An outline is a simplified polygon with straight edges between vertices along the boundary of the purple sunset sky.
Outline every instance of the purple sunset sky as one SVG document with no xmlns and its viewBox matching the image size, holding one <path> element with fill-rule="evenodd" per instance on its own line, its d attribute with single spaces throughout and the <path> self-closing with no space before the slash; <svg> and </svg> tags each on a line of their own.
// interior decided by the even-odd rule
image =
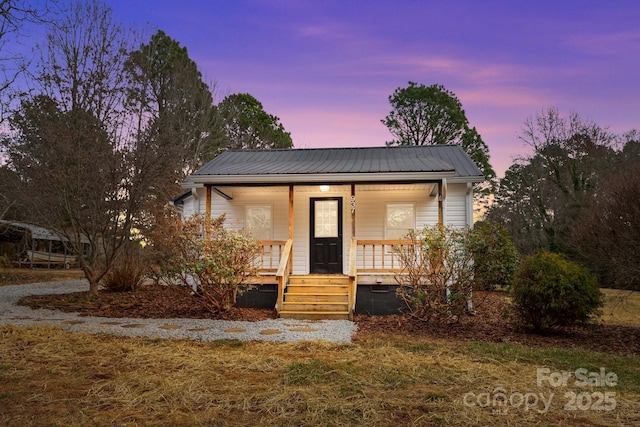
<svg viewBox="0 0 640 427">
<path fill-rule="evenodd" d="M 442 84 L 460 99 L 471 125 L 476 127 L 490 148 L 491 162 L 500 177 L 511 164 L 514 157 L 527 151 L 518 136 L 525 120 L 552 106 L 564 113 L 575 112 L 619 134 L 640 126 L 640 0 L 593 1 L 589 0 L 514 1 L 408 1 L 290 0 L 178 1 L 110 0 L 117 20 L 151 33 L 160 28 L 186 48 L 208 82 L 217 82 L 217 102 L 230 93 L 248 92 L 262 102 L 267 112 L 278 116 L 298 148 L 380 146 L 392 137 L 380 120 L 389 113 L 388 95 L 411 80 L 425 85 Z"/>
</svg>

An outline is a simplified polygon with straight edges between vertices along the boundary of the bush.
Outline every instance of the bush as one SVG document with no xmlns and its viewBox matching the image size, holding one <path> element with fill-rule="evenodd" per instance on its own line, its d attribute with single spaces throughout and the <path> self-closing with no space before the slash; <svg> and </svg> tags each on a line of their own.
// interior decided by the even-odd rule
<svg viewBox="0 0 640 427">
<path fill-rule="evenodd" d="M 522 321 L 536 332 L 556 327 L 570 326 L 587 322 L 594 316 L 599 314 L 599 309 L 603 304 L 601 295 L 596 278 L 586 269 L 572 262 L 557 254 L 542 251 L 527 258 L 523 261 L 516 272 L 512 287 L 512 295 L 515 308 Z"/>
<path fill-rule="evenodd" d="M 114 264 L 108 271 L 102 280 L 101 284 L 107 290 L 113 292 L 130 292 L 139 287 L 144 279 L 149 267 L 149 261 L 144 249 L 137 243 L 131 243 L 129 246 L 125 247 L 120 256 Z"/>
<path fill-rule="evenodd" d="M 202 215 L 195 215 L 183 222 L 177 219 L 171 225 L 171 248 L 164 253 L 161 267 L 164 273 L 189 287 L 195 285 L 203 303 L 209 311 L 215 314 L 226 311 L 233 307 L 248 277 L 257 274 L 256 260 L 259 255 L 260 248 L 255 239 L 239 231 L 223 228 L 224 215 L 212 220 Z"/>
<path fill-rule="evenodd" d="M 470 247 L 474 260 L 474 278 L 476 289 L 493 290 L 497 288 L 507 288 L 513 279 L 519 260 L 518 252 L 507 229 L 500 224 L 491 222 L 483 222 L 475 227 L 470 236 Z"/>
<path fill-rule="evenodd" d="M 439 225 L 434 227 L 425 227 L 420 233 L 410 232 L 408 237 L 414 244 L 397 248 L 398 258 L 403 268 L 402 274 L 395 276 L 399 286 L 396 292 L 404 302 L 410 315 L 424 321 L 434 318 L 458 319 L 460 315 L 467 311 L 473 284 L 473 262 L 469 247 L 469 231 Z"/>
</svg>

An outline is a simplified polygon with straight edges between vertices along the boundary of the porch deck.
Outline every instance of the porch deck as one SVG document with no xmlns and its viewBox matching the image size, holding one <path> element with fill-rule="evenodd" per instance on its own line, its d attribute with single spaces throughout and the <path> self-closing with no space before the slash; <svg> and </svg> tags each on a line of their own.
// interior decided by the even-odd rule
<svg viewBox="0 0 640 427">
<path fill-rule="evenodd" d="M 256 283 L 269 284 L 277 284 L 278 292 L 276 308 L 279 317 L 297 319 L 353 319 L 356 303 L 357 288 L 359 279 L 366 283 L 390 284 L 395 282 L 394 276 L 402 271 L 397 253 L 399 248 L 415 243 L 407 240 L 364 240 L 352 239 L 350 243 L 348 273 L 327 275 L 320 274 L 298 275 L 292 274 L 292 264 L 291 251 L 294 241 L 261 241 L 260 275 L 252 280 Z"/>
</svg>

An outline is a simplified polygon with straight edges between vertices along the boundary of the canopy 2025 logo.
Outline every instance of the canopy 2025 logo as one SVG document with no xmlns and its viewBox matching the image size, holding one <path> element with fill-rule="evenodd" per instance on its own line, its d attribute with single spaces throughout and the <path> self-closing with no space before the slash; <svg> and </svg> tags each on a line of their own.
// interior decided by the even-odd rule
<svg viewBox="0 0 640 427">
<path fill-rule="evenodd" d="M 616 392 L 605 389 L 615 387 L 618 383 L 618 376 L 613 372 L 606 372 L 605 367 L 597 371 L 590 371 L 584 368 L 580 368 L 573 371 L 559 371 L 553 372 L 548 368 L 536 368 L 536 383 L 538 388 L 549 386 L 555 389 L 561 387 L 565 389 L 573 387 L 582 389 L 589 388 L 589 391 L 581 391 L 567 390 L 564 394 L 563 409 L 571 411 L 582 410 L 610 411 L 616 408 Z M 507 415 L 509 408 L 522 408 L 526 411 L 534 410 L 541 414 L 546 413 L 550 408 L 556 396 L 554 392 L 548 393 L 541 391 L 529 391 L 525 392 L 513 391 L 509 393 L 502 387 L 497 387 L 492 392 L 484 392 L 480 393 L 468 392 L 463 397 L 464 404 L 471 407 L 476 406 L 484 408 L 490 407 L 495 415 Z"/>
<path fill-rule="evenodd" d="M 537 368 L 537 387 L 543 387 L 545 383 L 553 387 L 567 387 L 574 386 L 580 388 L 603 389 L 615 387 L 618 383 L 618 376 L 613 372 L 606 372 L 605 368 L 601 367 L 599 371 L 590 371 L 584 368 L 579 368 L 572 372 L 568 371 L 553 372 L 548 368 Z M 564 393 L 566 402 L 563 408 L 570 411 L 583 410 L 611 411 L 615 409 L 617 404 L 615 399 L 616 393 L 612 391 L 601 391 L 581 391 L 577 393 L 574 391 L 568 391 Z"/>
</svg>

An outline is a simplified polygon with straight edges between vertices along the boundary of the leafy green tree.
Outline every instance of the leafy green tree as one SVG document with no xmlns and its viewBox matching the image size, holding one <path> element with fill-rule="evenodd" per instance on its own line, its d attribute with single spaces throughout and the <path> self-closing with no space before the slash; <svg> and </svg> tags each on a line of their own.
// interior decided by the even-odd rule
<svg viewBox="0 0 640 427">
<path fill-rule="evenodd" d="M 528 163 L 517 163 L 513 165 L 505 172 L 505 176 L 500 180 L 500 184 L 493 204 L 488 211 L 485 217 L 487 221 L 499 223 L 507 228 L 519 252 L 525 254 L 532 254 L 541 249 L 557 249 L 558 242 L 556 237 L 555 210 L 558 199 L 557 192 L 544 180 L 545 170 L 541 168 L 539 159 L 535 158 Z"/>
<path fill-rule="evenodd" d="M 495 186 L 496 175 L 490 163 L 488 147 L 475 128 L 470 127 L 468 120 L 460 102 L 454 93 L 437 84 L 427 86 L 410 81 L 407 87 L 397 88 L 389 98 L 392 110 L 381 122 L 386 126 L 394 137 L 387 145 L 419 145 L 458 144 L 475 162 L 485 177 L 486 185 L 480 187 L 480 191 L 485 194 L 489 193 Z"/>
<path fill-rule="evenodd" d="M 244 93 L 228 95 L 218 106 L 218 112 L 222 120 L 226 142 L 224 146 L 228 148 L 241 149 L 291 148 L 293 144 L 290 133 L 285 130 L 278 117 L 267 113 L 260 102 L 250 94 Z"/>
<path fill-rule="evenodd" d="M 128 88 L 128 107 L 138 118 L 137 124 L 139 141 L 157 152 L 169 152 L 174 160 L 173 166 L 152 162 L 143 166 L 147 168 L 164 167 L 170 183 L 175 183 L 201 166 L 217 154 L 221 140 L 221 125 L 215 111 L 212 92 L 208 85 L 203 82 L 201 73 L 194 61 L 190 59 L 187 49 L 159 29 L 149 41 L 130 53 L 125 65 L 130 84 Z"/>
<path fill-rule="evenodd" d="M 17 210 L 17 198 L 15 194 L 20 190 L 20 180 L 16 173 L 5 165 L 0 166 L 0 220 L 5 218 L 16 219 L 20 219 Z"/>
<path fill-rule="evenodd" d="M 45 23 L 50 15 L 49 7 L 57 1 L 53 0 L 34 2 L 26 0 L 2 0 L 0 4 L 0 129 L 4 129 L 5 120 L 13 100 L 20 91 L 14 84 L 21 75 L 27 71 L 31 59 L 21 41 L 29 39 L 31 35 L 28 28 Z M 16 196 L 13 194 L 16 187 L 12 184 L 15 180 L 14 173 L 3 165 L 5 156 L 0 148 L 0 220 L 10 214 L 17 204 Z"/>
</svg>

